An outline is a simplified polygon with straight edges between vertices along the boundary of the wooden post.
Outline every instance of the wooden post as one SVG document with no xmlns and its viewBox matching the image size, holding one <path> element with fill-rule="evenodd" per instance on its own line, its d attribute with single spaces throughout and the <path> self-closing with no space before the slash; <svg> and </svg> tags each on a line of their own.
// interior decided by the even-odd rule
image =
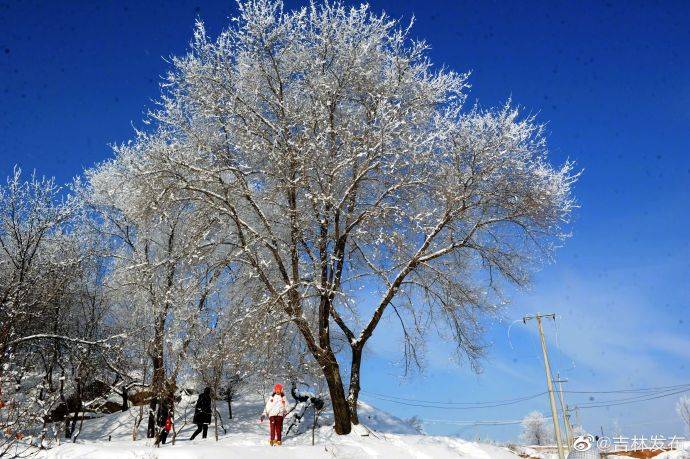
<svg viewBox="0 0 690 459">
<path fill-rule="evenodd" d="M 525 324 L 527 320 L 536 319 L 543 354 L 545 374 L 546 376 L 550 405 L 554 427 L 554 432 L 558 450 L 559 459 L 565 459 L 565 454 L 561 438 L 560 425 L 556 406 L 555 393 L 551 376 L 551 370 L 548 358 L 547 348 L 542 326 L 541 318 L 546 317 L 555 319 L 555 314 L 540 315 L 538 312 L 535 316 L 526 316 L 522 319 Z"/>
</svg>

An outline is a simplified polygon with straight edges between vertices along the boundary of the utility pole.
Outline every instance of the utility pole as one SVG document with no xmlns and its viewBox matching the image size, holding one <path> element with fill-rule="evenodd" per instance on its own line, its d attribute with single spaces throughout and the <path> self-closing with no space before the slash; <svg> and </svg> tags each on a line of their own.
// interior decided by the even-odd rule
<svg viewBox="0 0 690 459">
<path fill-rule="evenodd" d="M 564 401 L 564 397 L 563 393 L 562 384 L 563 382 L 567 382 L 567 379 L 561 379 L 559 373 L 557 373 L 557 380 L 555 381 L 558 385 L 560 403 L 562 411 L 563 420 L 566 432 L 567 443 L 569 448 L 573 445 L 572 427 L 570 424 L 569 417 L 569 413 L 566 405 Z"/>
<path fill-rule="evenodd" d="M 554 423 L 554 430 L 558 451 L 559 459 L 565 459 L 565 455 L 561 437 L 559 417 L 558 419 L 553 383 L 551 376 L 551 372 L 545 339 L 541 322 L 542 318 L 551 318 L 555 321 L 555 314 L 546 314 L 542 315 L 538 313 L 534 316 L 527 316 L 523 317 L 523 323 L 527 324 L 527 320 L 536 319 L 541 342 L 546 377 L 553 423 Z"/>
</svg>

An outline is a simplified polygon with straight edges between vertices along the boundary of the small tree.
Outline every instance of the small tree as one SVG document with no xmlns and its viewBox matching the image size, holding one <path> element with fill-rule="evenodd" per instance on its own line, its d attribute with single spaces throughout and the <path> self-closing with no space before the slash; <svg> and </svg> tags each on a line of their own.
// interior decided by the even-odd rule
<svg viewBox="0 0 690 459">
<path fill-rule="evenodd" d="M 536 445 L 540 446 L 548 444 L 552 441 L 552 436 L 550 430 L 547 426 L 547 420 L 541 412 L 533 411 L 523 418 L 521 425 L 522 425 L 523 431 L 520 438 L 528 445 Z"/>
<path fill-rule="evenodd" d="M 683 422 L 688 433 L 690 433 L 690 397 L 684 394 L 678 401 L 676 407 L 677 412 Z"/>
<path fill-rule="evenodd" d="M 232 407 L 232 403 L 242 385 L 243 381 L 243 376 L 236 372 L 228 375 L 224 378 L 223 387 L 221 390 L 221 394 L 227 404 L 228 408 L 228 418 L 231 419 L 233 418 Z"/>
<path fill-rule="evenodd" d="M 406 424 L 411 427 L 414 431 L 420 434 L 424 434 L 424 428 L 423 421 L 419 416 L 415 415 L 413 415 L 413 416 L 405 420 L 404 419 L 405 425 Z"/>
</svg>

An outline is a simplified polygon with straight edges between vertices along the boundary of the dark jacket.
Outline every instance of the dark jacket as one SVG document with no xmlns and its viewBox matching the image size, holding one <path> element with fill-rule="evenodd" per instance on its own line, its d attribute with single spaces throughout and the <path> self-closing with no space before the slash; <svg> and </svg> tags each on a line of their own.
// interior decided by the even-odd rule
<svg viewBox="0 0 690 459">
<path fill-rule="evenodd" d="M 169 416 L 169 407 L 168 403 L 164 401 L 159 408 L 157 412 L 157 425 L 160 427 L 164 427 L 166 423 L 166 421 Z"/>
<path fill-rule="evenodd" d="M 212 412 L 211 407 L 211 402 L 210 389 L 207 387 L 204 393 L 200 394 L 197 400 L 193 420 L 193 424 L 211 424 L 211 416 Z"/>
</svg>

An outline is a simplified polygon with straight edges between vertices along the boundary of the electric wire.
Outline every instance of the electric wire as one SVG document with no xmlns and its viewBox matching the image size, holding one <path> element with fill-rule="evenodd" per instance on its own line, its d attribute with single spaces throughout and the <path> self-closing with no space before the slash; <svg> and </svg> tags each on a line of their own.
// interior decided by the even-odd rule
<svg viewBox="0 0 690 459">
<path fill-rule="evenodd" d="M 372 396 L 376 398 L 382 398 L 393 401 L 415 402 L 425 404 L 432 404 L 458 406 L 488 405 L 508 403 L 509 404 L 515 402 L 515 403 L 536 398 L 547 393 L 548 392 L 543 392 L 510 399 L 485 401 L 469 402 L 455 402 L 439 400 L 425 400 L 394 396 L 392 395 L 366 391 L 362 390 L 361 393 Z"/>
<path fill-rule="evenodd" d="M 668 386 L 661 386 L 645 388 L 631 389 L 608 390 L 590 391 L 567 390 L 563 392 L 581 394 L 593 394 L 616 393 L 629 393 L 640 392 L 659 391 L 663 391 L 669 389 L 673 389 L 685 387 L 690 387 L 690 382 L 685 384 L 674 385 Z"/>
<path fill-rule="evenodd" d="M 659 399 L 676 395 L 690 391 L 690 388 L 684 389 L 659 395 L 651 396 L 634 400 L 617 402 L 618 401 L 611 401 L 611 403 L 600 404 L 584 405 L 577 405 L 578 407 L 583 409 L 598 408 L 615 406 L 624 405 L 646 401 Z"/>
<path fill-rule="evenodd" d="M 471 402 L 455 402 L 440 400 L 419 399 L 407 397 L 403 397 L 361 390 L 361 393 L 375 398 L 382 399 L 393 402 L 411 402 L 427 405 L 436 405 L 468 407 L 483 406 L 491 407 L 495 405 L 503 406 L 505 404 L 512 404 L 533 399 L 548 393 L 546 391 L 538 393 L 510 399 L 494 400 Z M 633 389 L 603 390 L 592 391 L 576 390 L 564 390 L 563 393 L 578 394 L 616 394 L 614 393 L 626 394 L 643 393 L 629 398 L 631 399 L 656 395 L 671 391 L 680 390 L 685 391 L 690 389 L 690 383 L 675 385 L 661 386 Z M 591 403 L 616 402 L 628 399 L 618 399 L 616 400 L 602 401 L 593 402 Z"/>
<path fill-rule="evenodd" d="M 445 410 L 468 410 L 499 407 L 511 405 L 534 399 L 547 393 L 543 392 L 532 396 L 509 402 L 472 406 L 450 406 L 415 403 L 390 399 L 384 397 L 374 396 L 372 397 L 382 400 L 401 405 L 426 408 L 431 408 Z"/>
<path fill-rule="evenodd" d="M 377 399 L 401 405 L 454 411 L 501 407 L 529 401 L 547 394 L 547 392 L 511 399 L 480 402 L 461 402 L 425 401 L 407 398 L 390 396 L 362 391 L 364 395 L 368 395 Z M 572 391 L 578 393 L 628 393 L 632 390 L 647 392 L 633 396 L 615 399 L 581 403 L 576 406 L 582 409 L 591 409 L 625 405 L 669 397 L 690 391 L 690 384 L 670 386 L 661 386 L 653 388 L 627 389 L 616 391 Z M 470 422 L 466 425 L 506 425 L 522 422 L 517 420 L 501 421 L 456 421 L 448 420 L 448 423 L 458 423 L 462 425 L 466 422 Z M 441 420 L 423 420 L 433 422 L 441 422 Z M 459 407 L 458 403 L 466 403 Z M 500 424 L 491 424 L 496 422 Z"/>
</svg>

